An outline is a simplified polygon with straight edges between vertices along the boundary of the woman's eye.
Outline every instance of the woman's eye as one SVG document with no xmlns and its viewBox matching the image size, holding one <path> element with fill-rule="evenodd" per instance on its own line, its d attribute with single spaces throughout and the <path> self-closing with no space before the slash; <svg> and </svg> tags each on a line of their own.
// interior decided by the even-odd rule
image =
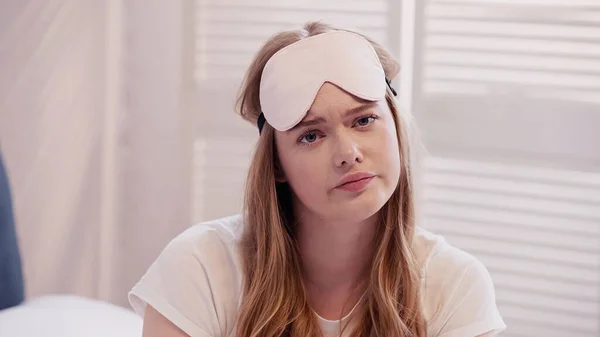
<svg viewBox="0 0 600 337">
<path fill-rule="evenodd" d="M 357 124 L 360 126 L 365 126 L 369 125 L 374 118 L 371 116 L 366 116 L 357 120 Z"/>
<path fill-rule="evenodd" d="M 302 136 L 300 140 L 303 143 L 312 143 L 316 141 L 318 137 L 316 133 L 317 132 L 311 132 Z"/>
</svg>

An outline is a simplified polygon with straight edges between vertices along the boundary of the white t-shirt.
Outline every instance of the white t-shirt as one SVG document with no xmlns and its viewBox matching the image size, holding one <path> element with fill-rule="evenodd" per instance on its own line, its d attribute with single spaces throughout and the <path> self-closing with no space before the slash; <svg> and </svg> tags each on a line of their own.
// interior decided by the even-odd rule
<svg viewBox="0 0 600 337">
<path fill-rule="evenodd" d="M 189 335 L 193 337 L 227 337 L 234 336 L 235 319 L 241 299 L 242 279 L 241 261 L 237 250 L 244 223 L 240 214 L 192 226 L 170 242 L 129 294 L 129 301 L 134 310 L 142 317 L 148 304 Z M 443 238 L 418 227 L 413 249 L 423 270 L 421 285 L 421 298 L 424 316 L 428 326 L 428 337 L 474 337 L 492 330 L 498 333 L 505 329 L 505 325 L 497 309 L 493 284 L 488 272 L 481 262 L 467 253 L 449 245 Z M 325 336 L 335 336 L 339 331 L 339 321 L 329 321 L 317 316 Z"/>
</svg>

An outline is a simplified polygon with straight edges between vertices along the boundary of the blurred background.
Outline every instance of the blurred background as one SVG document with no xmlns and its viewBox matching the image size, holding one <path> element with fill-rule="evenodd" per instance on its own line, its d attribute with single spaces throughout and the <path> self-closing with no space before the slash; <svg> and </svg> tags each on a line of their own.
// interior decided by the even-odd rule
<svg viewBox="0 0 600 337">
<path fill-rule="evenodd" d="M 558 336 L 583 337 L 600 336 L 600 0 L 193 0 L 171 1 L 114 0 L 0 0 L 0 146 L 10 181 L 27 298 L 51 294 L 73 294 L 127 307 L 126 294 L 169 240 L 193 223 L 239 212 L 245 175 L 257 135 L 255 127 L 241 120 L 233 111 L 234 100 L 245 68 L 262 43 L 276 31 L 300 27 L 305 21 L 318 20 L 364 33 L 383 44 L 402 61 L 403 71 L 394 81 L 402 107 L 414 114 L 422 144 L 417 169 L 423 226 L 445 236 L 449 242 L 477 256 L 489 269 L 496 286 L 499 308 L 508 326 L 505 337 Z"/>
</svg>

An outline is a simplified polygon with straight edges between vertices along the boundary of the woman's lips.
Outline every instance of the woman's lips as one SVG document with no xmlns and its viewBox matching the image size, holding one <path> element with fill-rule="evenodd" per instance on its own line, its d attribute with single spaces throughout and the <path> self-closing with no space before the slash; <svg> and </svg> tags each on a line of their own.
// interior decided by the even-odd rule
<svg viewBox="0 0 600 337">
<path fill-rule="evenodd" d="M 342 190 L 352 192 L 358 192 L 363 190 L 370 184 L 374 177 L 374 175 L 369 173 L 363 172 L 356 172 L 358 173 L 349 174 L 344 177 L 341 182 L 336 188 Z"/>
</svg>

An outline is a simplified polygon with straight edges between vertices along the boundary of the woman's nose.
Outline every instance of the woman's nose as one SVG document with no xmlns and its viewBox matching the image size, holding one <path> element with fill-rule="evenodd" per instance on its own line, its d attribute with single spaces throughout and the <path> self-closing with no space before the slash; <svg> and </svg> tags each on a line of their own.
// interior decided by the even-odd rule
<svg viewBox="0 0 600 337">
<path fill-rule="evenodd" d="M 357 163 L 361 163 L 363 161 L 363 157 L 356 141 L 350 134 L 344 133 L 336 137 L 336 143 L 334 156 L 334 164 L 338 167 L 350 167 Z"/>
</svg>

